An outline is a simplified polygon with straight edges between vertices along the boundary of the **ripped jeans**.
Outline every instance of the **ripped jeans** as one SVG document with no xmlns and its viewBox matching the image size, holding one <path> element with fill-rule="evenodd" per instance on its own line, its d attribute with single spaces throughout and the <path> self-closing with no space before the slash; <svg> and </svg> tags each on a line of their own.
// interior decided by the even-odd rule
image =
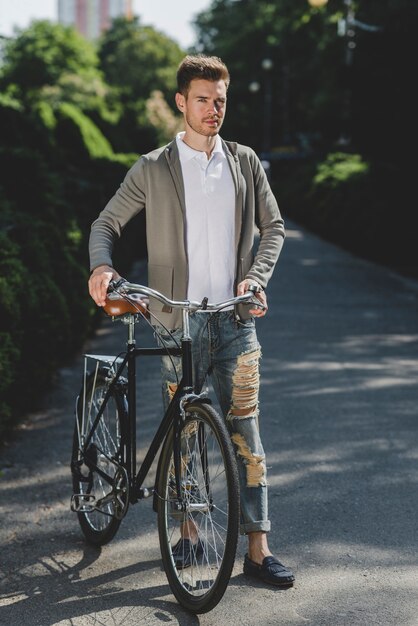
<svg viewBox="0 0 418 626">
<path fill-rule="evenodd" d="M 260 348 L 257 338 L 254 320 L 237 321 L 233 310 L 215 313 L 195 313 L 190 315 L 190 333 L 192 340 L 193 376 L 196 392 L 201 391 L 209 374 L 236 451 L 240 484 L 241 534 L 257 531 L 269 531 L 265 455 L 259 435 L 258 418 L 259 370 Z M 162 360 L 163 401 L 166 408 L 175 391 L 177 380 L 170 358 L 165 356 Z M 175 342 L 159 327 L 166 346 L 173 346 Z M 173 359 L 180 380 L 181 361 L 180 356 Z M 183 331 L 177 328 L 173 333 L 175 340 L 179 342 Z"/>
</svg>

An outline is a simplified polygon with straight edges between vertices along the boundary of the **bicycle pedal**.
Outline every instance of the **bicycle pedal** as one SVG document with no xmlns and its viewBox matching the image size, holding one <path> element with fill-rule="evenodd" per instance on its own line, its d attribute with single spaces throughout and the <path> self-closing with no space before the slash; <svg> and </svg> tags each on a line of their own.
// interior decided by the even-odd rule
<svg viewBox="0 0 418 626">
<path fill-rule="evenodd" d="M 148 489 L 150 488 L 143 487 L 145 488 L 140 488 L 138 492 L 138 499 L 144 499 L 154 496 L 154 488 Z"/>
<path fill-rule="evenodd" d="M 96 498 L 93 494 L 73 494 L 71 498 L 71 511 L 76 512 L 90 512 L 95 510 L 95 506 Z"/>
</svg>

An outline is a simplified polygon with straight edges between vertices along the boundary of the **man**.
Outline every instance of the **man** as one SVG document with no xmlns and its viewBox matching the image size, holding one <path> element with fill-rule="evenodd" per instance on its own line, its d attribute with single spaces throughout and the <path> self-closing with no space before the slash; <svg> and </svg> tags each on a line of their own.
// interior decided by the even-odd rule
<svg viewBox="0 0 418 626">
<path fill-rule="evenodd" d="M 112 266 L 111 253 L 114 240 L 129 220 L 142 209 L 146 210 L 149 286 L 176 300 L 190 299 L 200 301 L 206 296 L 210 302 L 218 302 L 246 292 L 249 286 L 259 286 L 258 298 L 265 308 L 238 307 L 236 311 L 224 311 L 213 314 L 197 313 L 191 316 L 191 332 L 195 347 L 193 363 L 196 388 L 203 387 L 206 376 L 210 374 L 236 450 L 240 480 L 241 514 L 241 533 L 248 535 L 248 553 L 245 557 L 244 573 L 276 586 L 292 586 L 294 575 L 271 554 L 266 540 L 270 525 L 267 515 L 267 490 L 265 457 L 258 430 L 259 348 L 253 319 L 265 315 L 267 302 L 264 290 L 272 273 L 284 240 L 284 223 L 260 162 L 252 149 L 220 139 L 219 133 L 225 115 L 229 74 L 227 68 L 218 57 L 186 56 L 177 72 L 178 90 L 175 103 L 184 117 L 185 129 L 170 144 L 141 157 L 128 173 L 119 189 L 92 226 L 90 245 L 91 275 L 89 282 L 90 293 L 97 305 L 104 306 L 109 281 L 120 277 Z M 168 310 L 151 300 L 150 310 L 157 320 L 173 331 L 181 332 L 181 312 Z M 175 380 L 166 362 L 163 366 L 163 387 L 167 400 L 175 392 Z M 254 225 L 258 226 L 260 237 L 257 252 L 253 257 Z M 197 540 L 191 527 L 183 529 L 183 538 L 193 542 Z"/>
</svg>

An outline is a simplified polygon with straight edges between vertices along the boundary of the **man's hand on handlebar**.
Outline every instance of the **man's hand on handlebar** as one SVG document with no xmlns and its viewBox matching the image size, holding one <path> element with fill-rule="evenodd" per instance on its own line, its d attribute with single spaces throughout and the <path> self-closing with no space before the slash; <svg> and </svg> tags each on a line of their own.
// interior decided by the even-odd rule
<svg viewBox="0 0 418 626">
<path fill-rule="evenodd" d="M 242 295 L 254 287 L 258 287 L 259 290 L 255 292 L 255 296 L 260 302 L 264 308 L 254 308 L 249 310 L 249 313 L 255 317 L 262 317 L 266 315 L 268 309 L 267 302 L 267 298 L 265 293 L 263 289 L 259 286 L 257 282 L 251 279 L 246 279 L 238 284 L 237 291 L 237 296 Z"/>
<path fill-rule="evenodd" d="M 96 268 L 95 268 L 90 277 L 88 285 L 89 285 L 89 293 L 98 306 L 104 306 L 106 301 L 106 296 L 108 287 L 111 280 L 118 280 L 121 278 L 117 271 L 109 265 L 102 265 Z"/>
</svg>

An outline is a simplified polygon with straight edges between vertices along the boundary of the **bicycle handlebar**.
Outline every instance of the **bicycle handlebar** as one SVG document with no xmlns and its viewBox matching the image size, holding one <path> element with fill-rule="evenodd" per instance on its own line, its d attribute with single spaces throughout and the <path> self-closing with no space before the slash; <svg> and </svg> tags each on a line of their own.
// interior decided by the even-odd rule
<svg viewBox="0 0 418 626">
<path fill-rule="evenodd" d="M 257 287 L 251 288 L 244 294 L 219 303 L 209 303 L 205 297 L 202 302 L 185 300 L 186 301 L 175 301 L 168 298 L 159 292 L 143 285 L 132 283 L 122 278 L 117 281 L 112 280 L 109 285 L 108 293 L 116 292 L 124 296 L 128 296 L 135 293 L 154 298 L 167 306 L 174 308 L 188 310 L 203 310 L 214 311 L 239 304 L 253 304 L 262 309 L 266 308 L 260 301 L 255 299 L 254 296 L 257 291 Z"/>
</svg>

